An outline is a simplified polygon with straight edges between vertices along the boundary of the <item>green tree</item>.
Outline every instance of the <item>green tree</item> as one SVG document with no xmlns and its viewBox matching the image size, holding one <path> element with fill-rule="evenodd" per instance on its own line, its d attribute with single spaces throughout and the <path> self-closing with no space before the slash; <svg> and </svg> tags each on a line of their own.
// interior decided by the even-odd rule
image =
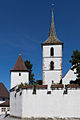
<svg viewBox="0 0 80 120">
<path fill-rule="evenodd" d="M 42 85 L 42 80 L 38 80 L 37 79 L 36 84 L 41 85 Z"/>
<path fill-rule="evenodd" d="M 27 60 L 23 63 L 25 63 L 25 65 L 30 72 L 29 77 L 30 84 L 34 84 L 34 79 L 35 81 L 34 77 L 34 74 L 32 72 L 32 68 L 33 66 L 29 60 Z"/>
<path fill-rule="evenodd" d="M 71 69 L 73 70 L 76 69 L 75 75 L 76 73 L 77 75 L 76 83 L 79 84 L 80 84 L 80 53 L 77 49 L 76 51 L 73 51 L 73 53 L 71 57 L 72 59 L 71 58 L 70 62 L 72 65 Z"/>
</svg>

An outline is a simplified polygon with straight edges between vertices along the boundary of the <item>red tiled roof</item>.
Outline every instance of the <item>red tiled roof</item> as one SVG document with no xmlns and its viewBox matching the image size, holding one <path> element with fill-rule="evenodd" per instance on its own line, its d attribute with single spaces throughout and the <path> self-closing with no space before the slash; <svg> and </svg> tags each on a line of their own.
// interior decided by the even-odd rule
<svg viewBox="0 0 80 120">
<path fill-rule="evenodd" d="M 51 85 L 51 88 L 55 89 L 55 88 L 59 89 L 57 88 L 64 88 L 64 85 L 62 84 L 53 84 L 55 85 Z"/>
<path fill-rule="evenodd" d="M 37 84 L 36 89 L 47 89 L 47 85 L 38 85 Z M 23 86 L 22 89 L 31 89 L 35 86 L 31 85 L 26 85 L 28 86 Z"/>
<path fill-rule="evenodd" d="M 1 84 L 0 82 L 0 98 L 9 98 L 9 93 L 7 89 L 2 82 Z"/>
<path fill-rule="evenodd" d="M 39 89 L 47 89 L 48 85 L 37 85 L 36 88 Z"/>
<path fill-rule="evenodd" d="M 38 85 L 37 84 L 36 89 L 47 89 L 47 85 Z M 23 86 L 22 89 L 31 89 L 35 86 L 31 85 L 26 85 L 28 86 Z"/>
<path fill-rule="evenodd" d="M 21 53 L 18 57 L 18 58 L 15 65 L 11 71 L 11 72 L 14 71 L 28 71 L 28 70 L 25 65 L 21 55 Z"/>
<path fill-rule="evenodd" d="M 68 88 L 80 88 L 79 84 L 70 84 L 66 85 L 67 87 Z"/>
<path fill-rule="evenodd" d="M 9 107 L 10 105 L 10 101 L 8 100 L 9 101 L 5 101 L 5 102 L 0 104 L 0 107 Z"/>
<path fill-rule="evenodd" d="M 36 89 L 47 89 L 48 85 L 38 85 L 37 84 Z M 25 86 L 22 86 L 21 89 L 33 89 L 34 87 L 34 85 L 29 85 Z M 14 86 L 11 90 L 10 88 L 10 92 L 11 92 L 15 91 L 16 86 L 15 88 Z M 19 87 L 16 91 L 17 91 L 17 93 L 20 89 Z"/>
<path fill-rule="evenodd" d="M 31 85 L 27 85 L 27 86 L 20 87 L 23 89 L 31 89 L 35 86 Z"/>
</svg>

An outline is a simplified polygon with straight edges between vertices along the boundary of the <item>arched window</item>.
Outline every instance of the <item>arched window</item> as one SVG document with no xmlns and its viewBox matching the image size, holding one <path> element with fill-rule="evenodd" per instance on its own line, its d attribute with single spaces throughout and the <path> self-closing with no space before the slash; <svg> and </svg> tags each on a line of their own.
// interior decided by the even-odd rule
<svg viewBox="0 0 80 120">
<path fill-rule="evenodd" d="M 54 70 L 54 62 L 52 60 L 50 63 L 50 70 Z"/>
<path fill-rule="evenodd" d="M 54 56 L 54 48 L 52 46 L 50 50 L 50 55 L 53 56 Z"/>
</svg>

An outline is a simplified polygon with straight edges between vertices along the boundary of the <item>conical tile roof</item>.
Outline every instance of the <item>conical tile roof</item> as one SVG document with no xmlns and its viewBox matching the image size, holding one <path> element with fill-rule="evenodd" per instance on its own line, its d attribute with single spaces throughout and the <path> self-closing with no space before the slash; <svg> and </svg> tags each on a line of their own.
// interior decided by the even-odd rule
<svg viewBox="0 0 80 120">
<path fill-rule="evenodd" d="M 22 58 L 21 53 L 18 57 L 18 58 L 15 65 L 11 71 L 11 72 L 14 71 L 29 71 L 26 67 Z"/>
</svg>

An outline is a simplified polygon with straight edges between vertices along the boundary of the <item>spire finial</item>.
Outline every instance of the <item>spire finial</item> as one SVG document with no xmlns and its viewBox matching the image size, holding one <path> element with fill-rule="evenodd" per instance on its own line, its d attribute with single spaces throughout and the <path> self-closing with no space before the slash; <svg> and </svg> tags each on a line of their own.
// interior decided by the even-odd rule
<svg viewBox="0 0 80 120">
<path fill-rule="evenodd" d="M 21 54 L 21 48 L 20 50 L 19 57 Z"/>
<path fill-rule="evenodd" d="M 54 3 L 52 3 L 52 20 L 53 18 L 53 13 Z"/>
<path fill-rule="evenodd" d="M 54 18 L 53 11 L 54 3 L 52 3 L 52 16 L 51 25 L 50 29 L 49 36 L 56 36 L 55 28 L 54 23 Z"/>
<path fill-rule="evenodd" d="M 53 9 L 55 4 L 53 2 L 52 4 L 52 18 L 53 16 Z"/>
<path fill-rule="evenodd" d="M 52 8 L 53 8 L 55 4 L 53 2 L 52 4 Z"/>
</svg>

